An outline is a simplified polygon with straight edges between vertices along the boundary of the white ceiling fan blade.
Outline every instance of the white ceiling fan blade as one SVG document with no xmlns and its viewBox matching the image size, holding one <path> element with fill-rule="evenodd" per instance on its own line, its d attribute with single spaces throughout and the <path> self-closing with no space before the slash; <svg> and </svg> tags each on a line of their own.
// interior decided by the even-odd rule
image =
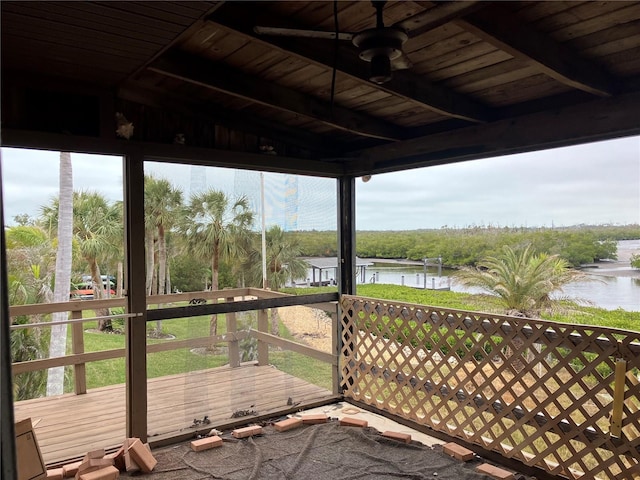
<svg viewBox="0 0 640 480">
<path fill-rule="evenodd" d="M 336 36 L 335 32 L 315 30 L 296 29 L 275 27 L 255 26 L 253 31 L 258 34 L 276 36 L 298 37 L 334 40 Z M 339 32 L 337 37 L 341 40 L 351 41 L 353 37 L 353 33 Z"/>
</svg>

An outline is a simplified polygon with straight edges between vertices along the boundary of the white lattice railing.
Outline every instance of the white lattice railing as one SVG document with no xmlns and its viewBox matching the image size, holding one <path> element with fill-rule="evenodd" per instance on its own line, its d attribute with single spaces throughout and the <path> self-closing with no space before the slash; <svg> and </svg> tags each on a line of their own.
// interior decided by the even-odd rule
<svg viewBox="0 0 640 480">
<path fill-rule="evenodd" d="M 640 333 L 432 307 L 343 295 L 342 300 L 342 354 L 341 383 L 345 396 L 390 412 L 555 474 L 571 478 L 640 479 L 640 388 L 637 375 L 640 367 Z"/>
</svg>

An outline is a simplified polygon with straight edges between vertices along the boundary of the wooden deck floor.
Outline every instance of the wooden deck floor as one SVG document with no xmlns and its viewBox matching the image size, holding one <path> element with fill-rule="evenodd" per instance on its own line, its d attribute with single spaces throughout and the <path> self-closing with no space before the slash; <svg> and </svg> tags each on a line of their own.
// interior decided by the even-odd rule
<svg viewBox="0 0 640 480">
<path fill-rule="evenodd" d="M 238 368 L 225 367 L 151 379 L 148 382 L 148 439 L 188 431 L 195 420 L 208 416 L 212 427 L 230 423 L 233 413 L 242 410 L 254 410 L 260 415 L 275 413 L 291 407 L 286 406 L 290 397 L 294 403 L 309 404 L 331 398 L 331 392 L 278 370 L 271 366 L 244 365 Z M 70 394 L 18 402 L 14 406 L 16 420 L 31 417 L 36 425 L 35 432 L 46 463 L 53 463 L 81 456 L 91 449 L 114 447 L 121 444 L 125 436 L 125 385 L 117 385 L 90 390 L 86 395 Z"/>
</svg>

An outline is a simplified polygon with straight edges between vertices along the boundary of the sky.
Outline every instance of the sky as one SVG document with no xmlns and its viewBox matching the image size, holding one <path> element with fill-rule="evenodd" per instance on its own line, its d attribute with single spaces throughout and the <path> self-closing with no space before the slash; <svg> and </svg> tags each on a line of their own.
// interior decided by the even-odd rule
<svg viewBox="0 0 640 480">
<path fill-rule="evenodd" d="M 356 229 L 361 230 L 406 230 L 426 228 L 481 226 L 565 226 L 581 224 L 640 224 L 640 136 L 608 141 L 386 174 L 374 175 L 369 182 L 356 181 Z M 287 229 L 322 230 L 336 229 L 336 180 L 266 173 L 264 177 L 267 225 L 278 224 Z M 41 208 L 57 196 L 59 153 L 51 152 L 2 148 L 2 170 L 5 224 L 12 225 L 14 216 L 21 214 L 37 217 Z M 259 208 L 260 173 L 208 167 L 193 171 L 190 166 L 146 162 L 145 173 L 169 180 L 189 198 L 190 192 L 206 188 L 217 188 L 232 196 L 246 193 L 255 209 Z M 122 158 L 72 153 L 74 190 L 96 190 L 110 200 L 122 200 Z"/>
</svg>

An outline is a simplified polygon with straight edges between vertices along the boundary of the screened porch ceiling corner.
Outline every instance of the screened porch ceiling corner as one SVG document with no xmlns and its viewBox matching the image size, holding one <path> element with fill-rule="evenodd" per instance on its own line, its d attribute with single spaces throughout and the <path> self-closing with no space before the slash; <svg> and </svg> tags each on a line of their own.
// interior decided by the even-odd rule
<svg viewBox="0 0 640 480">
<path fill-rule="evenodd" d="M 640 79 L 640 4 L 636 2 L 436 2 L 392 1 L 382 4 L 380 24 L 376 25 L 376 9 L 371 2 L 337 2 L 335 16 L 332 2 L 2 2 L 3 145 L 64 146 L 74 136 L 83 136 L 84 143 L 72 142 L 82 150 L 121 151 L 125 141 L 116 136 L 116 111 L 135 127 L 129 143 L 169 144 L 179 137 L 182 148 L 163 148 L 163 153 L 214 163 L 328 176 L 363 175 L 637 134 Z M 401 59 L 391 59 L 391 70 L 375 84 L 371 56 L 391 57 L 402 51 Z M 235 152 L 227 158 L 195 151 L 185 155 L 189 147 Z M 329 39 L 335 30 L 354 41 Z"/>
</svg>

